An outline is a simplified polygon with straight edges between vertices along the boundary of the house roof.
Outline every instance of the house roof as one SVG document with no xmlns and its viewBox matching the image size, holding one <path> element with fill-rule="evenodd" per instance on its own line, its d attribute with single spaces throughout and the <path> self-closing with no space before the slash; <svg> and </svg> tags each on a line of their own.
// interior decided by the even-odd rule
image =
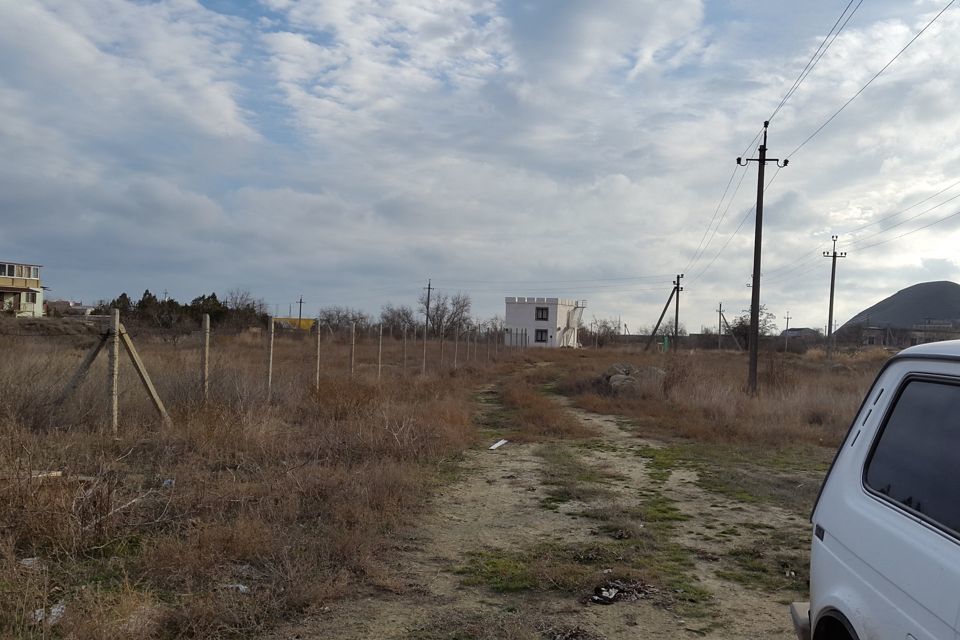
<svg viewBox="0 0 960 640">
<path fill-rule="evenodd" d="M 44 265 L 21 262 L 12 260 L 4 260 L 0 259 L 0 263 L 5 264 L 11 264 L 23 266 L 41 267 Z"/>
</svg>

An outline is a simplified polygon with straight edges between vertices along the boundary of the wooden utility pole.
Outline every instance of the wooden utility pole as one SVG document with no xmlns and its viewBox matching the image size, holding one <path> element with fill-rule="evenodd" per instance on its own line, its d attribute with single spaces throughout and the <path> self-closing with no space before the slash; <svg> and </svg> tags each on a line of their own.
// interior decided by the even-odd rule
<svg viewBox="0 0 960 640">
<path fill-rule="evenodd" d="M 298 301 L 299 308 L 298 313 L 298 319 L 297 330 L 301 330 L 302 316 L 302 309 L 304 301 L 301 294 Z"/>
<path fill-rule="evenodd" d="M 767 149 L 767 132 L 769 121 L 765 121 L 763 127 L 763 139 L 759 149 L 759 159 L 747 159 L 737 158 L 737 165 L 745 166 L 750 162 L 758 162 L 757 198 L 755 210 L 755 237 L 752 282 L 751 319 L 749 348 L 748 387 L 751 394 L 756 396 L 757 390 L 757 372 L 759 341 L 759 320 L 762 232 L 764 184 L 764 175 L 765 165 L 768 159 L 766 155 Z M 779 160 L 772 158 L 768 161 L 775 162 L 781 168 L 787 166 L 788 160 L 783 160 L 783 164 L 779 165 Z"/>
<path fill-rule="evenodd" d="M 209 360 L 210 338 L 210 318 L 209 314 L 203 314 L 202 328 L 203 330 L 202 367 L 202 381 L 203 401 L 206 405 L 209 400 Z"/>
<path fill-rule="evenodd" d="M 823 256 L 831 258 L 832 262 L 831 273 L 828 321 L 827 348 L 828 359 L 832 358 L 833 352 L 835 347 L 834 342 L 834 325 L 833 321 L 836 265 L 837 259 L 846 257 L 846 252 L 837 253 L 836 248 L 836 243 L 839 236 L 833 235 L 832 240 L 833 245 L 832 252 L 823 252 Z"/>
</svg>

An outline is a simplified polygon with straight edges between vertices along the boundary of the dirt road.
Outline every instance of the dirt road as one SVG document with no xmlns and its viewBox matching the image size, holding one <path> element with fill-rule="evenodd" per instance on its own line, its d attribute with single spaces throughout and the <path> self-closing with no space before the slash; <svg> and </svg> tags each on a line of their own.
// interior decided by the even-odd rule
<svg viewBox="0 0 960 640">
<path fill-rule="evenodd" d="M 586 640 L 628 638 L 792 638 L 786 603 L 801 597 L 807 524 L 803 515 L 749 495 L 715 491 L 702 479 L 705 472 L 726 473 L 684 460 L 673 444 L 641 436 L 617 417 L 588 413 L 564 406 L 597 432 L 595 439 L 537 444 L 508 444 L 494 451 L 483 448 L 467 452 L 457 475 L 439 491 L 429 512 L 414 526 L 399 532 L 383 555 L 390 560 L 376 588 L 324 606 L 305 619 L 277 630 L 271 638 L 437 638 L 547 638 L 553 640 Z M 612 587 L 612 605 L 590 601 L 596 587 Z"/>
</svg>

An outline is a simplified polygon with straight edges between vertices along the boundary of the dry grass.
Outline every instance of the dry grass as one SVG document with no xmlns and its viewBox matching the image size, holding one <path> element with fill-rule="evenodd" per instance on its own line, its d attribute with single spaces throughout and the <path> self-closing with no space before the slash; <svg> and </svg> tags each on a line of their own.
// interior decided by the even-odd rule
<svg viewBox="0 0 960 640">
<path fill-rule="evenodd" d="M 582 408 L 627 416 L 645 429 L 712 442 L 768 444 L 790 440 L 833 445 L 844 429 L 881 360 L 867 353 L 831 364 L 812 356 L 763 357 L 760 399 L 744 396 L 745 357 L 734 353 L 633 354 L 620 351 L 536 351 L 487 355 L 483 344 L 477 358 L 438 373 L 439 345 L 430 345 L 430 374 L 421 378 L 422 343 L 408 343 L 405 364 L 402 342 L 385 341 L 382 380 L 377 382 L 377 341 L 368 335 L 357 345 L 355 379 L 349 379 L 349 346 L 340 342 L 323 343 L 321 385 L 314 389 L 315 342 L 286 335 L 277 337 L 272 402 L 266 403 L 264 337 L 252 334 L 213 337 L 211 399 L 205 406 L 199 388 L 199 337 L 194 335 L 171 342 L 145 335 L 134 339 L 174 420 L 173 428 L 163 428 L 127 362 L 121 366 L 121 425 L 116 439 L 107 430 L 106 358 L 102 355 L 82 387 L 64 404 L 57 395 L 97 335 L 64 331 L 47 337 L 4 336 L 4 357 L 0 362 L 0 636 L 98 638 L 234 637 L 255 634 L 282 619 L 361 587 L 390 586 L 392 578 L 384 566 L 383 547 L 391 531 L 415 518 L 444 471 L 475 438 L 472 394 L 495 380 L 503 402 L 501 426 L 525 441 L 593 436 L 544 390 L 553 381 Z M 637 397 L 612 396 L 594 382 L 603 369 L 620 360 L 666 369 L 665 383 Z M 35 611 L 63 602 L 64 618 L 53 628 L 33 621 Z M 62 472 L 62 477 L 39 477 L 46 471 Z M 451 365 L 452 351 L 448 343 L 444 358 Z"/>
<path fill-rule="evenodd" d="M 355 379 L 348 378 L 348 346 L 324 343 L 321 387 L 313 388 L 315 342 L 288 338 L 277 339 L 272 403 L 265 403 L 265 348 L 259 336 L 215 337 L 213 349 L 211 400 L 204 406 L 199 388 L 199 355 L 195 336 L 174 344 L 142 335 L 134 339 L 174 420 L 173 428 L 162 427 L 127 363 L 121 367 L 121 425 L 116 439 L 106 431 L 105 356 L 101 356 L 86 382 L 67 403 L 56 402 L 64 383 L 96 337 L 9 337 L 0 367 L 0 636 L 99 638 L 235 637 L 250 634 L 358 586 L 390 583 L 381 555 L 385 537 L 396 527 L 412 520 L 444 470 L 475 437 L 470 393 L 497 368 L 481 359 L 441 375 L 403 376 L 401 343 L 386 344 L 383 378 L 377 382 L 376 342 L 359 344 Z M 66 612 L 54 628 L 33 620 L 35 611 L 62 603 Z M 408 374 L 419 368 L 421 354 L 408 344 Z M 63 476 L 41 476 L 51 470 Z"/>
<path fill-rule="evenodd" d="M 588 359 L 580 358 L 582 354 L 558 353 L 548 355 L 563 372 L 559 386 L 581 408 L 602 413 L 622 415 L 635 421 L 643 428 L 706 442 L 775 445 L 803 443 L 835 446 L 845 432 L 863 396 L 888 354 L 880 349 L 837 356 L 833 362 L 819 359 L 816 354 L 804 356 L 773 353 L 761 354 L 759 373 L 760 396 L 751 398 L 744 390 L 747 366 L 745 354 L 726 352 L 681 352 L 677 354 L 659 354 L 612 352 Z M 600 374 L 613 362 L 627 362 L 643 366 L 654 366 L 666 371 L 662 384 L 652 390 L 645 386 L 643 393 L 618 395 L 610 393 L 600 379 Z"/>
</svg>

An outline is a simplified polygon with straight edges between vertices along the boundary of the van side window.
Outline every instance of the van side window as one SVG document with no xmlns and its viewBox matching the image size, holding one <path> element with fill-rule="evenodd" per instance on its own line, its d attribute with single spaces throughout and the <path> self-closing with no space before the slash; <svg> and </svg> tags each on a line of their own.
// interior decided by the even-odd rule
<svg viewBox="0 0 960 640">
<path fill-rule="evenodd" d="M 907 383 L 890 414 L 867 464 L 865 479 L 868 487 L 956 532 L 960 532 L 960 467 L 957 463 L 956 453 L 960 448 L 960 386 L 925 380 L 914 380 Z"/>
</svg>

